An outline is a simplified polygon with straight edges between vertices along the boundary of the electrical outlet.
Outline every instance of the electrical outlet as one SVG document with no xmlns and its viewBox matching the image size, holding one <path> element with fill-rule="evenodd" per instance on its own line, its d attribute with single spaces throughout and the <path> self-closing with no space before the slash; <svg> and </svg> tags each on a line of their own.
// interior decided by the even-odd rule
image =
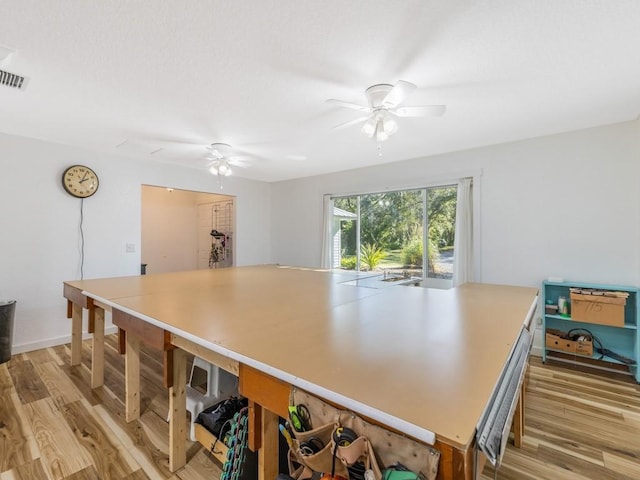
<svg viewBox="0 0 640 480">
<path fill-rule="evenodd" d="M 126 246 L 126 252 L 129 253 L 135 253 L 135 244 L 131 243 L 127 243 Z"/>
</svg>

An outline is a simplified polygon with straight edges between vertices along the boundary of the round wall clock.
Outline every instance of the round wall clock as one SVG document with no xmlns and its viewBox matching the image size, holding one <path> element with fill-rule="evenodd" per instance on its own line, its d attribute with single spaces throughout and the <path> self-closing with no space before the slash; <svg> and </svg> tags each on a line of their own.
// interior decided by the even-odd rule
<svg viewBox="0 0 640 480">
<path fill-rule="evenodd" d="M 99 180 L 97 175 L 91 168 L 80 165 L 74 165 L 67 168 L 64 172 L 62 178 L 62 184 L 67 193 L 78 198 L 85 198 L 91 196 L 98 190 L 99 184 Z"/>
</svg>

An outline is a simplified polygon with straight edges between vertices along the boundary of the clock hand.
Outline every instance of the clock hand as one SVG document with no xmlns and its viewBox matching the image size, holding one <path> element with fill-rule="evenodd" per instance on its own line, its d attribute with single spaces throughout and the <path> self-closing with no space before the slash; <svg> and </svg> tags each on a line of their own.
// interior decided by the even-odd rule
<svg viewBox="0 0 640 480">
<path fill-rule="evenodd" d="M 82 183 L 87 180 L 87 176 L 88 172 L 85 172 L 82 178 L 79 182 L 80 183 Z"/>
</svg>

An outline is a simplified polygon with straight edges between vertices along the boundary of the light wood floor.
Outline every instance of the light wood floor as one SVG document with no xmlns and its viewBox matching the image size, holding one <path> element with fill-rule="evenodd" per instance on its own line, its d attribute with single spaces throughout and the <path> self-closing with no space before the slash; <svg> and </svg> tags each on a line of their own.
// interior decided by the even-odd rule
<svg viewBox="0 0 640 480">
<path fill-rule="evenodd" d="M 127 424 L 124 418 L 124 358 L 117 353 L 117 336 L 106 336 L 105 357 L 105 386 L 90 390 L 90 341 L 83 342 L 82 362 L 81 366 L 71 367 L 69 345 L 61 346 L 13 356 L 10 361 L 0 366 L 0 480 L 28 480 L 135 479 L 208 480 L 220 478 L 220 468 L 197 443 L 190 443 L 187 452 L 188 466 L 172 475 L 168 467 L 168 448 L 169 430 L 166 421 L 168 409 L 168 390 L 162 386 L 162 361 L 160 353 L 141 346 L 141 419 Z"/>
<path fill-rule="evenodd" d="M 502 464 L 497 473 L 497 478 L 507 480 L 577 480 L 581 479 L 616 480 L 640 480 L 640 386 L 630 377 L 617 374 L 607 374 L 559 363 L 544 365 L 539 357 L 532 357 L 528 378 L 525 413 L 525 434 L 522 448 L 517 449 L 509 445 Z M 485 469 L 483 479 L 493 479 L 495 473 L 489 464 Z"/>
<path fill-rule="evenodd" d="M 142 346 L 141 365 L 141 420 L 127 424 L 124 419 L 124 360 L 116 351 L 116 336 L 108 336 L 106 348 L 105 387 L 90 390 L 90 342 L 84 342 L 82 365 L 69 368 L 69 345 L 61 346 L 13 356 L 11 361 L 0 366 L 0 480 L 37 479 L 151 479 L 194 480 L 219 478 L 219 467 L 198 444 L 188 444 L 188 466 L 172 475 L 168 468 L 168 426 L 165 421 L 168 408 L 167 390 L 162 387 L 161 355 Z M 558 366 L 543 365 L 533 357 L 528 380 L 526 407 L 526 431 L 522 449 L 508 448 L 503 464 L 496 475 L 498 479 L 551 480 L 605 479 L 640 480 L 640 387 L 628 377 L 612 378 Z M 494 478 L 494 471 L 489 465 L 482 476 L 486 480 Z"/>
</svg>

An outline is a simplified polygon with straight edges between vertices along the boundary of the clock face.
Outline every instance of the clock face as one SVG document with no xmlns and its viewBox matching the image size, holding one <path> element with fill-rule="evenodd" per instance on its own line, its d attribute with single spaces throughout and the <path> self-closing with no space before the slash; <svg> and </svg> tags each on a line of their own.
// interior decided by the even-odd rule
<svg viewBox="0 0 640 480">
<path fill-rule="evenodd" d="M 62 181 L 64 189 L 71 195 L 80 198 L 85 198 L 91 196 L 97 191 L 99 184 L 98 178 L 95 172 L 88 167 L 80 165 L 75 165 L 66 169 L 63 174 Z"/>
</svg>

